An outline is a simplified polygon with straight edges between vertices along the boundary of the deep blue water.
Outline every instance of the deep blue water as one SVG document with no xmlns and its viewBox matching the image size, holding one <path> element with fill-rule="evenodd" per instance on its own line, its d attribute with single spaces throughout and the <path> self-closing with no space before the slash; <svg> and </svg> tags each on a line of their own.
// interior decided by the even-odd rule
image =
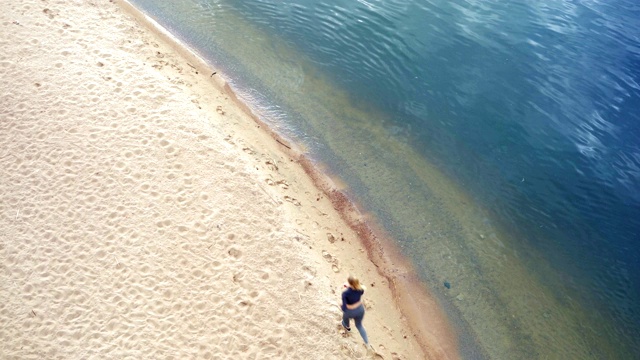
<svg viewBox="0 0 640 360">
<path fill-rule="evenodd" d="M 558 355 L 562 357 L 627 358 L 640 355 L 640 175 L 640 5 L 630 0 L 598 1 L 400 1 L 333 0 L 329 1 L 215 0 L 148 1 L 136 0 L 136 4 L 230 76 L 231 80 L 277 129 L 308 146 L 310 153 L 349 183 L 353 197 L 381 221 L 407 251 L 422 254 L 413 258 L 427 285 L 437 293 L 463 335 L 476 344 L 461 352 L 469 357 L 532 358 Z M 457 300 L 438 285 L 444 278 L 465 288 L 464 296 L 473 297 L 476 283 L 490 289 L 491 295 L 478 295 L 478 301 Z M 421 172 L 432 166 L 471 202 L 451 200 L 449 188 Z M 510 270 L 501 267 L 517 263 L 531 279 L 507 280 Z M 572 330 L 565 339 L 549 338 L 545 334 L 562 324 Z M 482 332 L 500 325 L 505 333 L 494 338 Z M 538 296 L 524 292 L 534 288 L 546 293 L 530 305 L 526 300 Z M 500 317 L 502 307 L 514 312 L 512 319 Z M 544 351 L 555 346 L 567 353 Z M 390 199 L 402 197 L 402 204 L 394 205 Z M 515 282 L 532 282 L 519 289 Z"/>
</svg>

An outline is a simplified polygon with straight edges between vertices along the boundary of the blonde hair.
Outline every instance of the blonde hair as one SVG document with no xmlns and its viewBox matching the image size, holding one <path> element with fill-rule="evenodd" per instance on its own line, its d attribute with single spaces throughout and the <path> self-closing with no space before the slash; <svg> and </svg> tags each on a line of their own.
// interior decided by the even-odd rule
<svg viewBox="0 0 640 360">
<path fill-rule="evenodd" d="M 352 275 L 351 274 L 348 278 L 348 282 L 351 287 L 356 290 L 360 291 L 364 291 L 365 289 L 365 287 L 361 285 L 359 280 L 356 276 Z"/>
</svg>

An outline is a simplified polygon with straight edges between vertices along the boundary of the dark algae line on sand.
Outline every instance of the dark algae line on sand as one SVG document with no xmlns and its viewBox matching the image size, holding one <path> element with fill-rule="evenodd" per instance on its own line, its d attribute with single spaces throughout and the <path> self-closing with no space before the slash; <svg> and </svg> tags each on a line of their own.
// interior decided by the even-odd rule
<svg viewBox="0 0 640 360">
<path fill-rule="evenodd" d="M 137 0 L 133 2 L 227 75 L 236 91 L 277 131 L 306 147 L 310 155 L 347 184 L 349 193 L 394 237 L 432 292 L 437 296 L 459 330 L 461 353 L 467 358 L 523 359 L 540 358 L 632 358 L 640 352 L 640 262 L 640 162 L 639 75 L 640 8 L 628 0 L 604 4 L 588 1 L 527 3 L 520 1 L 382 1 L 278 2 L 266 0 L 227 1 L 199 0 L 165 1 Z"/>
</svg>

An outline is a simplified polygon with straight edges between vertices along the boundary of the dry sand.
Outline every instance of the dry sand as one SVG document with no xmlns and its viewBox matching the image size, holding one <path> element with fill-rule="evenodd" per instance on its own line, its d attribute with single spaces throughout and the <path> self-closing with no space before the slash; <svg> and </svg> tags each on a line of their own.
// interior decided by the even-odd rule
<svg viewBox="0 0 640 360">
<path fill-rule="evenodd" d="M 0 359 L 188 359 L 260 358 L 315 359 L 368 358 L 409 359 L 458 357 L 448 326 L 432 300 L 406 297 L 411 272 L 392 263 L 371 236 L 359 237 L 354 230 L 364 229 L 353 216 L 346 222 L 340 195 L 317 176 L 299 154 L 280 143 L 236 101 L 220 74 L 210 77 L 211 69 L 187 51 L 178 48 L 125 3 L 101 1 L 0 0 L 0 172 Z M 349 273 L 359 274 L 367 286 L 365 324 L 376 353 L 366 352 L 357 331 L 346 333 L 338 325 L 341 313 L 338 306 L 340 288 Z"/>
</svg>

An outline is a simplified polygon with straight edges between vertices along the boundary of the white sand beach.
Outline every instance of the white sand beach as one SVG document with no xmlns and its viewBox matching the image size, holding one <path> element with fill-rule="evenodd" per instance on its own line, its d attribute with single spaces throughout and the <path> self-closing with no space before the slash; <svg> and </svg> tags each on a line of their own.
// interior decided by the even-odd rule
<svg viewBox="0 0 640 360">
<path fill-rule="evenodd" d="M 412 285 L 412 270 L 391 256 L 394 250 L 369 234 L 356 233 L 365 227 L 352 208 L 340 206 L 341 196 L 296 150 L 296 146 L 274 137 L 232 94 L 223 76 L 174 43 L 126 4 L 118 1 L 1 0 L 0 5 L 0 174 L 0 359 L 453 359 L 458 357 L 452 330 L 434 301 Z M 340 289 L 350 272 L 359 276 L 367 287 L 365 325 L 375 352 L 366 350 L 357 331 L 347 333 L 340 327 Z"/>
</svg>

